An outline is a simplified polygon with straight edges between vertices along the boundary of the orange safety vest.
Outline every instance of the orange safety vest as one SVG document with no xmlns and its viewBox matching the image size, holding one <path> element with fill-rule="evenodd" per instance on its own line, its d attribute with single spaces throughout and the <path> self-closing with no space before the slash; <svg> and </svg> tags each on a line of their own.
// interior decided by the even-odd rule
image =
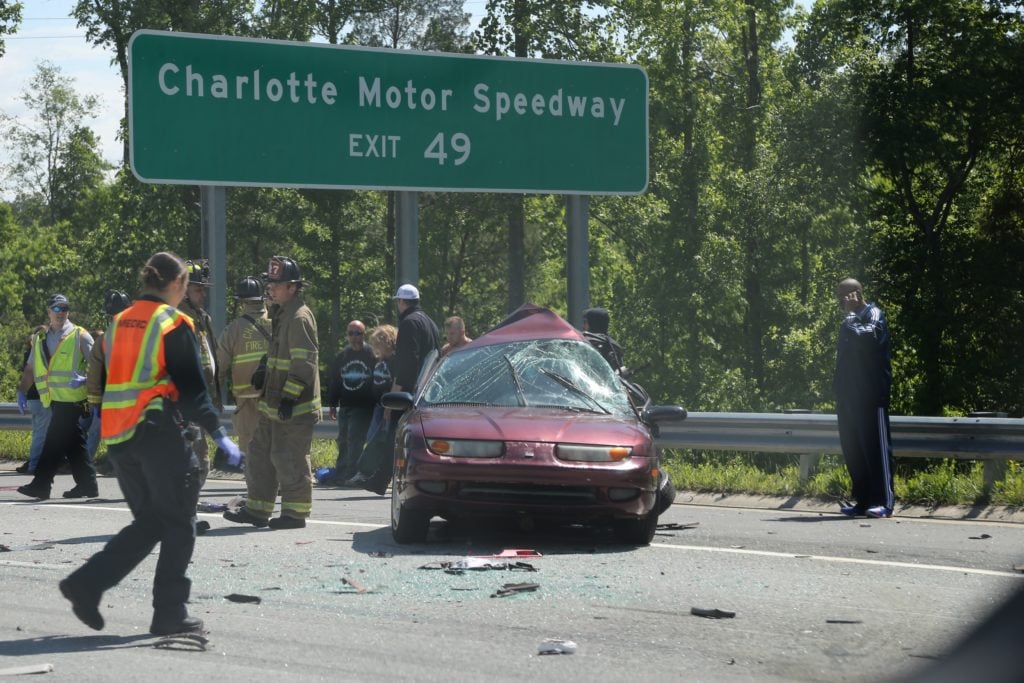
<svg viewBox="0 0 1024 683">
<path fill-rule="evenodd" d="M 162 410 L 164 397 L 176 402 L 179 396 L 178 389 L 168 376 L 164 351 L 164 336 L 184 324 L 194 331 L 193 321 L 187 315 L 164 303 L 147 300 L 139 300 L 116 316 L 103 337 L 106 371 L 106 383 L 102 399 L 101 436 L 106 445 L 122 443 L 132 438 L 138 425 L 148 410 Z"/>
</svg>

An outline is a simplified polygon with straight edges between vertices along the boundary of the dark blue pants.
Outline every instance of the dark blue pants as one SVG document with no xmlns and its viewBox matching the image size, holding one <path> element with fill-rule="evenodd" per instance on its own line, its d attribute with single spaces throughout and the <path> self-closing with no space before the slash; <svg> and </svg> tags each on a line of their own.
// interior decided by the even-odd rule
<svg viewBox="0 0 1024 683">
<path fill-rule="evenodd" d="M 367 439 L 367 435 L 374 409 L 373 406 L 341 406 L 338 411 L 338 436 L 336 440 L 338 448 L 338 455 L 335 468 L 336 472 L 335 477 L 341 479 L 351 478 L 357 471 L 357 464 Z"/>
<path fill-rule="evenodd" d="M 888 411 L 885 407 L 872 405 L 858 406 L 846 406 L 840 401 L 838 413 L 839 433 L 843 455 L 852 481 L 852 498 L 856 505 L 863 509 L 882 505 L 892 510 L 895 502 L 892 471 L 892 452 Z"/>
<path fill-rule="evenodd" d="M 96 476 L 95 469 L 86 450 L 85 435 L 80 421 L 84 414 L 83 404 L 53 401 L 50 405 L 51 415 L 39 461 L 36 465 L 32 486 L 50 490 L 57 472 L 66 457 L 70 465 L 73 477 L 77 485 L 96 487 Z"/>
<path fill-rule="evenodd" d="M 160 542 L 160 548 L 153 586 L 153 606 L 157 617 L 172 620 L 187 617 L 185 605 L 190 595 L 191 581 L 185 576 L 195 545 L 195 514 L 199 492 L 197 459 L 190 446 L 164 410 L 143 422 L 130 441 L 108 447 L 108 453 L 122 491 L 133 515 L 133 521 L 110 540 L 104 547 L 68 578 L 96 594 L 118 585 Z"/>
</svg>

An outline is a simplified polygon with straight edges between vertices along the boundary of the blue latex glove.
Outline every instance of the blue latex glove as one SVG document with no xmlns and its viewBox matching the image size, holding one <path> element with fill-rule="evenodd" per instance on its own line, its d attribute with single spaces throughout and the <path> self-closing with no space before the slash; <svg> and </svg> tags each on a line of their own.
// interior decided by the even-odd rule
<svg viewBox="0 0 1024 683">
<path fill-rule="evenodd" d="M 86 381 L 86 377 L 75 372 L 69 382 L 68 386 L 73 389 L 77 389 L 84 385 Z"/>
<path fill-rule="evenodd" d="M 21 415 L 25 415 L 27 408 L 27 400 L 25 394 L 20 388 L 17 392 L 17 404 Z"/>
<path fill-rule="evenodd" d="M 238 446 L 227 436 L 223 435 L 214 439 L 215 443 L 226 455 L 228 464 L 233 467 L 238 467 L 242 459 L 242 454 Z"/>
</svg>

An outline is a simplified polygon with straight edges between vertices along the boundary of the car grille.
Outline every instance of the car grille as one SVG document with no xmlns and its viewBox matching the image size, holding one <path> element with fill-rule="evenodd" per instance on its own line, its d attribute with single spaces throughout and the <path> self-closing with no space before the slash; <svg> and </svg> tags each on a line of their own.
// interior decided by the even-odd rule
<svg viewBox="0 0 1024 683">
<path fill-rule="evenodd" d="M 587 504 L 595 502 L 597 498 L 594 489 L 590 487 L 551 486 L 528 484 L 508 484 L 485 482 L 467 482 L 461 484 L 457 494 L 459 499 L 486 501 L 493 502 L 518 500 L 537 503 Z"/>
</svg>

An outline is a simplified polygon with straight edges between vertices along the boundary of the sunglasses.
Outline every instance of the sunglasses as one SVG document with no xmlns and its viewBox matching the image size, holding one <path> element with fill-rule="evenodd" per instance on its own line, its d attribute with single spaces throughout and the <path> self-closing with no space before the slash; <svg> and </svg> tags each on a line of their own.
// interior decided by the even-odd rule
<svg viewBox="0 0 1024 683">
<path fill-rule="evenodd" d="M 70 307 L 64 306 L 55 305 L 50 307 L 50 311 L 51 310 L 56 313 L 63 312 L 68 312 Z"/>
<path fill-rule="evenodd" d="M 364 333 L 360 331 L 348 331 L 346 336 L 363 336 Z"/>
</svg>

